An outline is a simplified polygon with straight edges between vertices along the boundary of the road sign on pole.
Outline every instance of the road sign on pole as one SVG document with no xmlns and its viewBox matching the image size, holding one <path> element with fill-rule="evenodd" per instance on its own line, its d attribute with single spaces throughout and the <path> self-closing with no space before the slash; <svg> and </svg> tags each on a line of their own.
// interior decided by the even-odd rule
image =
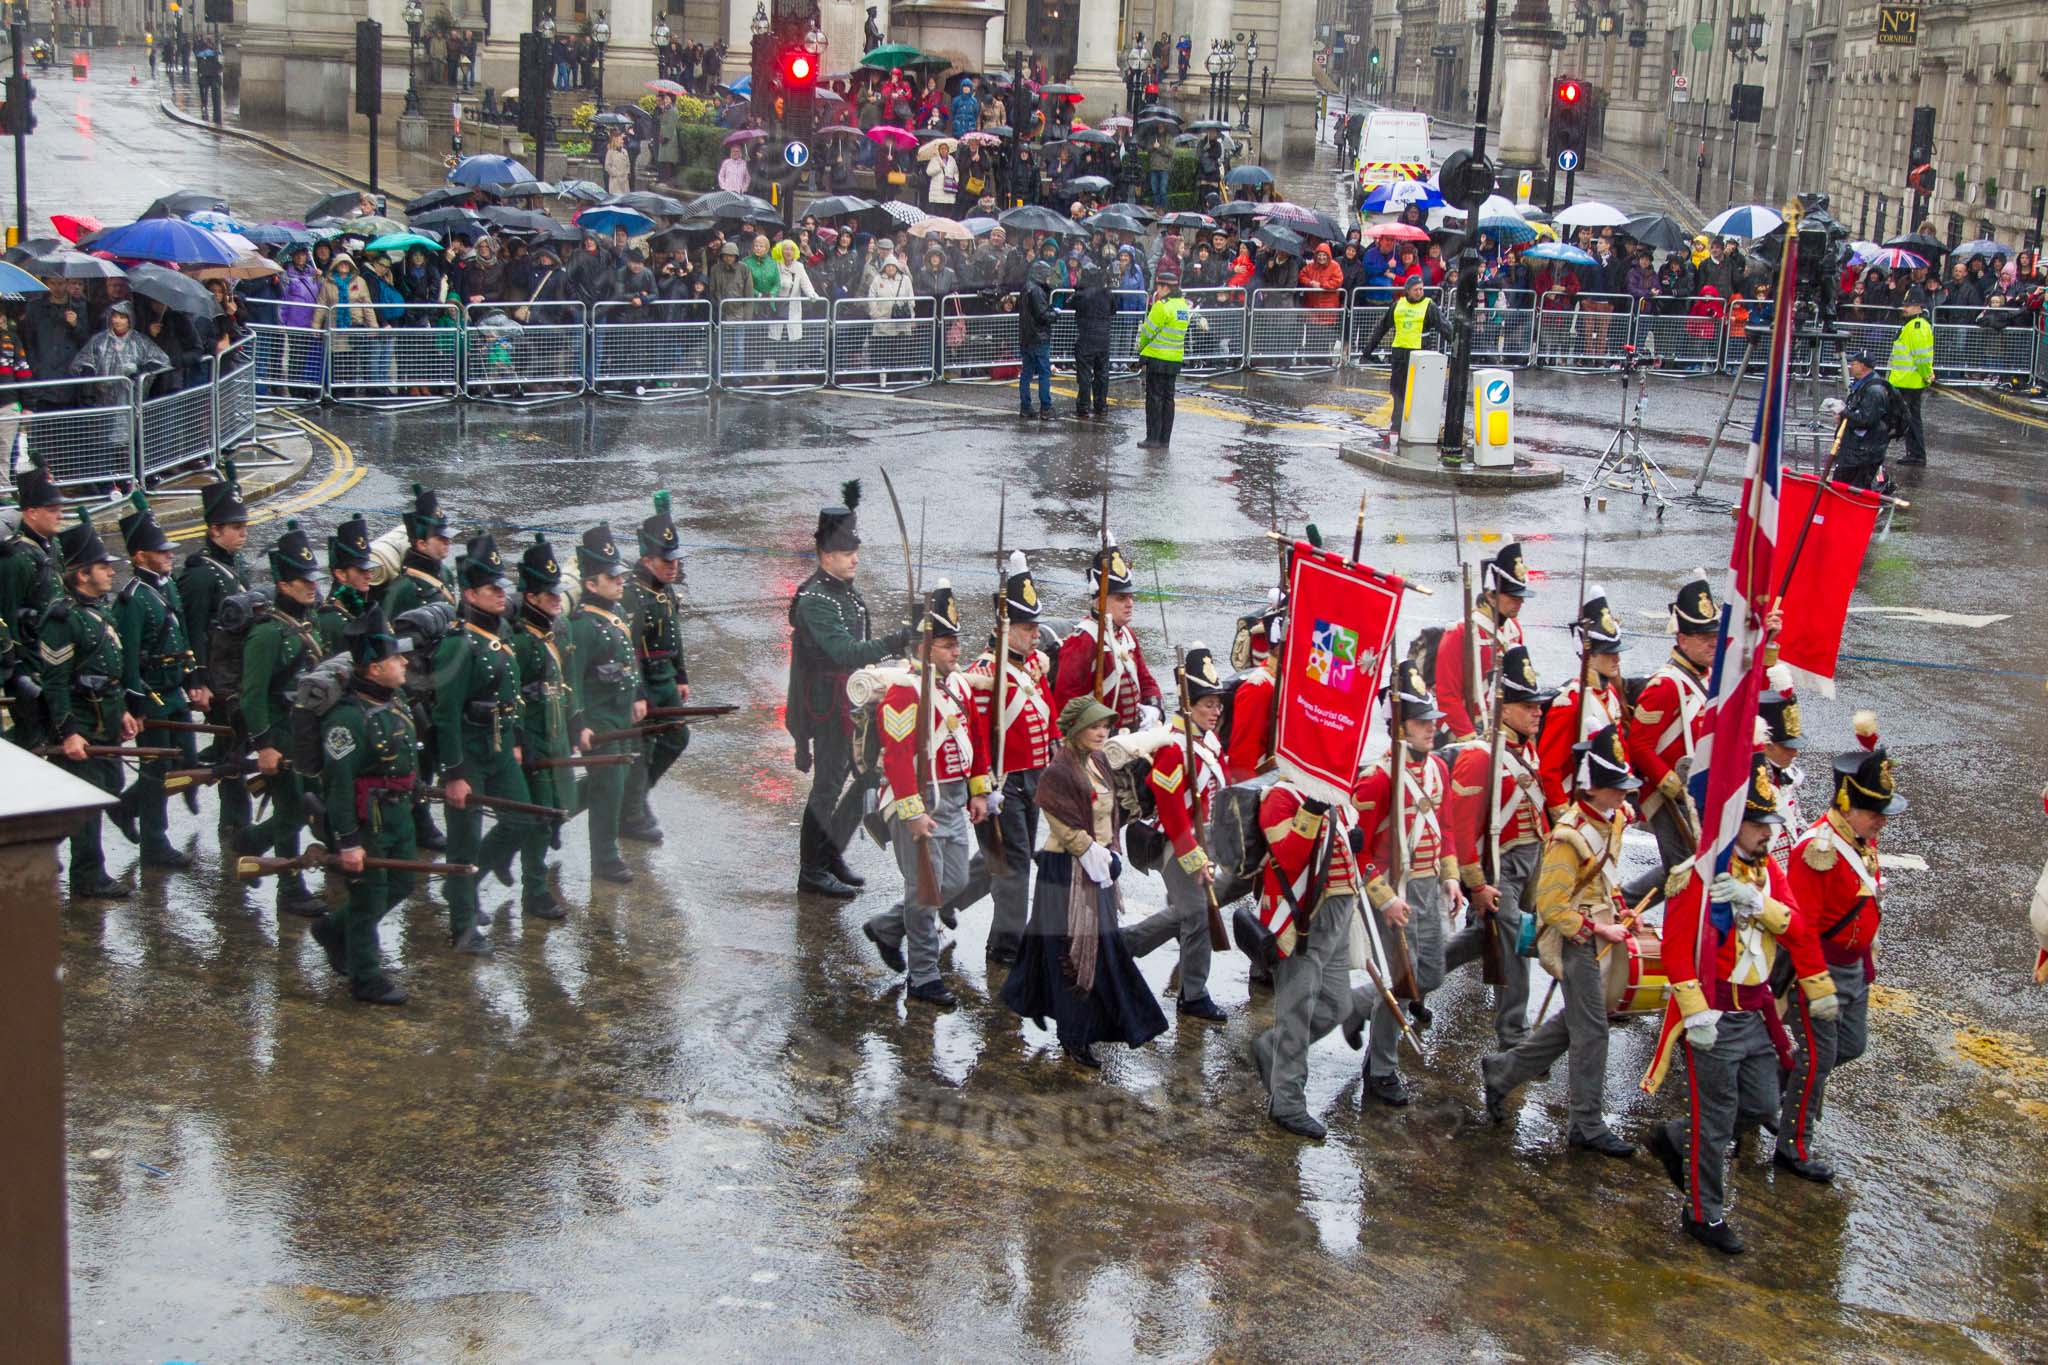
<svg viewBox="0 0 2048 1365">
<path fill-rule="evenodd" d="M 1566 148 L 1558 153 L 1557 162 L 1559 169 L 1568 172 L 1575 171 L 1580 163 L 1580 157 L 1578 152 L 1570 148 Z"/>
<path fill-rule="evenodd" d="M 810 158 L 809 147 L 803 142 L 794 140 L 785 144 L 782 151 L 783 161 L 793 169 L 800 169 L 806 165 Z"/>
</svg>

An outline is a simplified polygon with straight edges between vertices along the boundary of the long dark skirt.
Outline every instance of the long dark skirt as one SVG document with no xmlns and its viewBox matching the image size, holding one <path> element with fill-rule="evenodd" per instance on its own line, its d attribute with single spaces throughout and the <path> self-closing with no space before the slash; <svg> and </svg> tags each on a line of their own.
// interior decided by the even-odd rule
<svg viewBox="0 0 2048 1365">
<path fill-rule="evenodd" d="M 1166 1020 L 1152 990 L 1139 971 L 1118 927 L 1110 888 L 1099 888 L 1096 903 L 1099 940 L 1093 987 L 1085 993 L 1077 989 L 1067 970 L 1069 879 L 1082 874 L 1073 856 L 1044 850 L 1035 856 L 1038 870 L 1031 917 L 1018 960 L 1003 985 L 1003 1000 L 1014 1012 L 1041 1024 L 1050 1015 L 1061 1045 L 1071 1053 L 1099 1042 L 1121 1042 L 1137 1048 L 1166 1030 Z"/>
</svg>

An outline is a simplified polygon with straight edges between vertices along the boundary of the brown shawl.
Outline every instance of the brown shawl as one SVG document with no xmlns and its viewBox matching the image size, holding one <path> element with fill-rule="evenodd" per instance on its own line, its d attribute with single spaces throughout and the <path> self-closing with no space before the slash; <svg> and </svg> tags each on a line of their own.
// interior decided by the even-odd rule
<svg viewBox="0 0 2048 1365">
<path fill-rule="evenodd" d="M 1092 833 L 1095 827 L 1093 811 L 1094 791 L 1084 764 L 1090 764 L 1113 791 L 1113 781 L 1107 758 L 1099 751 L 1087 759 L 1063 742 L 1041 775 L 1036 797 L 1038 806 L 1066 826 Z M 1069 882 L 1066 969 L 1076 988 L 1084 993 L 1092 989 L 1099 952 L 1098 914 L 1103 894 L 1110 896 L 1113 909 L 1121 904 L 1118 886 L 1098 887 L 1080 867 L 1078 858 L 1072 858 Z M 1112 850 L 1120 813 L 1111 795 Z"/>
</svg>

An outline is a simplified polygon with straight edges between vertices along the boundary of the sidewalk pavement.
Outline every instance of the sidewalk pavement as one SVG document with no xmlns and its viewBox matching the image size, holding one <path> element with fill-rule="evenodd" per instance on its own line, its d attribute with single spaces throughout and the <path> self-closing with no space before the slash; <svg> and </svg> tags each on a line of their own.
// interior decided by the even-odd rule
<svg viewBox="0 0 2048 1365">
<path fill-rule="evenodd" d="M 224 108 L 225 120 L 220 126 L 200 117 L 197 90 L 191 83 L 172 84 L 159 81 L 158 108 L 169 119 L 184 126 L 258 145 L 273 153 L 329 175 L 343 184 L 369 188 L 369 151 L 367 137 L 334 130 L 303 128 L 257 130 L 241 125 L 237 107 Z M 443 182 L 445 172 L 438 158 L 400 151 L 395 144 L 395 120 L 380 130 L 378 191 L 394 201 L 410 199 Z"/>
</svg>

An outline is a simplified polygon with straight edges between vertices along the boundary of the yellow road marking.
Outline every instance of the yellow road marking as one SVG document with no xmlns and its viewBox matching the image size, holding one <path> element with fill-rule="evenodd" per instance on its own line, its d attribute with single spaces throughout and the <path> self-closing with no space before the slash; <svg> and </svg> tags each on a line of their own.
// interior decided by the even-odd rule
<svg viewBox="0 0 2048 1365">
<path fill-rule="evenodd" d="M 1939 388 L 1936 392 L 1968 408 L 2037 429 L 2048 430 L 2048 419 L 2013 412 L 1997 404 L 1966 396 L 1950 388 Z"/>
<path fill-rule="evenodd" d="M 367 469 L 358 465 L 348 444 L 327 430 L 293 413 L 278 411 L 275 415 L 298 426 L 310 440 L 327 447 L 332 461 L 331 469 L 318 485 L 304 493 L 289 498 L 282 505 L 266 507 L 251 514 L 249 522 L 254 525 L 293 515 L 337 498 L 357 485 L 367 475 Z M 196 539 L 204 534 L 205 528 L 203 523 L 166 533 L 173 542 Z"/>
</svg>

